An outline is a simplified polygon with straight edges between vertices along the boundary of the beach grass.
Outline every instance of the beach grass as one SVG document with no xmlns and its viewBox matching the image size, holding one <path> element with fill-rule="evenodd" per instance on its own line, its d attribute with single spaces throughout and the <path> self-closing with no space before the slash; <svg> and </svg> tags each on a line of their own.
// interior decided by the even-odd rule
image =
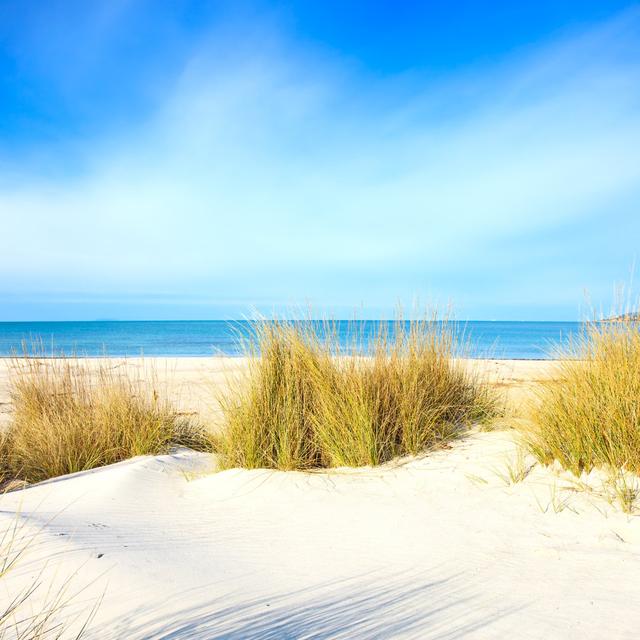
<svg viewBox="0 0 640 640">
<path fill-rule="evenodd" d="M 4 480 L 22 480 L 31 483 L 66 474 L 91 469 L 140 455 L 166 453 L 172 446 L 181 445 L 207 449 L 208 439 L 203 428 L 180 416 L 171 404 L 159 394 L 152 367 L 147 366 L 143 378 L 138 379 L 124 366 L 119 366 L 105 359 L 93 364 L 79 358 L 62 358 L 46 359 L 35 357 L 14 358 L 11 366 L 10 395 L 13 408 L 12 420 L 1 442 Z"/>
<path fill-rule="evenodd" d="M 256 323 L 254 339 L 248 347 L 249 364 L 245 375 L 235 380 L 233 392 L 221 400 L 225 422 L 218 446 L 224 467 L 271 468 L 286 470 L 344 466 L 378 465 L 399 456 L 418 453 L 448 442 L 471 424 L 490 419 L 497 412 L 497 403 L 489 388 L 475 374 L 456 363 L 457 338 L 450 324 L 431 318 L 405 323 L 398 319 L 391 330 L 383 323 L 370 340 L 354 333 L 346 350 L 339 342 L 337 328 L 331 323 L 268 321 Z"/>
<path fill-rule="evenodd" d="M 557 461 L 565 468 L 577 474 L 599 467 L 640 474 L 640 325 L 629 318 L 610 323 L 589 322 L 583 334 L 573 340 L 569 348 L 558 355 L 557 374 L 553 379 L 540 383 L 530 414 L 530 419 L 521 425 L 529 449 L 545 465 Z"/>
</svg>

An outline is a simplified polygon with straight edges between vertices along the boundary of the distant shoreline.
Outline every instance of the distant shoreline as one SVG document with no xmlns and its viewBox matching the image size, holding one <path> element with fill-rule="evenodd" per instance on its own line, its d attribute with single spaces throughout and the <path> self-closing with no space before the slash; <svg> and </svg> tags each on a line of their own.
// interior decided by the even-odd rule
<svg viewBox="0 0 640 640">
<path fill-rule="evenodd" d="M 0 361 L 19 360 L 34 358 L 41 360 L 73 360 L 77 359 L 88 360 L 124 360 L 128 361 L 141 360 L 195 360 L 218 359 L 223 360 L 227 359 L 236 360 L 241 360 L 248 357 L 246 354 L 224 354 L 202 355 L 164 355 L 160 354 L 146 355 L 54 355 L 20 355 L 14 356 L 10 355 L 0 354 Z M 455 359 L 468 361 L 487 362 L 559 362 L 563 360 L 559 358 L 532 358 L 482 357 L 465 356 L 465 357 Z"/>
<path fill-rule="evenodd" d="M 145 321 L 79 322 L 0 323 L 0 357 L 23 353 L 27 345 L 26 352 L 50 355 L 79 354 L 83 357 L 189 357 L 208 358 L 214 356 L 237 357 L 243 355 L 244 342 L 252 339 L 252 328 L 249 322 L 205 321 Z M 461 351 L 476 359 L 537 360 L 555 359 L 555 351 L 569 345 L 570 336 L 580 334 L 585 324 L 578 322 L 544 321 L 459 321 L 452 324 L 460 341 Z M 393 333 L 393 321 L 379 320 L 359 320 L 355 321 L 331 321 L 341 346 L 347 351 L 355 338 L 360 346 L 366 346 L 382 326 Z"/>
<path fill-rule="evenodd" d="M 616 322 L 640 322 L 640 312 L 631 312 L 616 316 L 603 319 L 603 322 L 611 323 Z"/>
</svg>

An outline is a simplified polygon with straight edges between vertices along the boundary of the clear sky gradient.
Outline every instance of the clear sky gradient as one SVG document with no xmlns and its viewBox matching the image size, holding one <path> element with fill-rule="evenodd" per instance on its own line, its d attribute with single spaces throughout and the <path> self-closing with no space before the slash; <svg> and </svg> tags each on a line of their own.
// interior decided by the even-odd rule
<svg viewBox="0 0 640 640">
<path fill-rule="evenodd" d="M 396 303 L 453 303 L 457 316 L 466 319 L 578 319 L 587 289 L 595 302 L 608 304 L 615 282 L 628 281 L 640 244 L 640 4 L 600 0 L 516 2 L 195 1 L 113 0 L 108 2 L 0 0 L 0 320 L 116 319 L 196 319 L 240 317 L 256 309 L 266 313 L 309 304 L 319 313 L 388 317 Z"/>
</svg>

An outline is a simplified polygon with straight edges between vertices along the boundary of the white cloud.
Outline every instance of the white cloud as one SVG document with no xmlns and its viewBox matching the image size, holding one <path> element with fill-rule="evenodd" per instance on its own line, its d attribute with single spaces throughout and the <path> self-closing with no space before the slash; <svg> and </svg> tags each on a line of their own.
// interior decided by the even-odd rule
<svg viewBox="0 0 640 640">
<path fill-rule="evenodd" d="M 73 141 L 84 159 L 81 173 L 52 180 L 4 160 L 14 182 L 0 179 L 0 210 L 3 222 L 0 268 L 4 291 L 103 291 L 111 296 L 132 291 L 241 298 L 249 303 L 267 291 L 277 300 L 313 298 L 321 304 L 332 300 L 394 304 L 383 296 L 418 294 L 447 282 L 447 270 L 506 267 L 498 251 L 489 263 L 485 253 L 523 234 L 575 224 L 600 212 L 605 226 L 609 200 L 640 191 L 640 48 L 633 36 L 640 14 L 633 11 L 589 34 L 544 46 L 491 69 L 477 69 L 437 85 L 415 75 L 404 80 L 363 78 L 338 59 L 327 59 L 263 32 L 254 52 L 229 50 L 230 37 L 197 51 L 152 119 L 111 139 Z M 358 285 L 362 273 L 385 273 L 385 286 Z M 456 280 L 453 298 L 477 297 L 478 292 Z M 407 289 L 406 276 L 413 271 L 425 282 Z M 633 237 L 627 247 L 603 247 L 603 255 L 632 249 Z M 526 279 L 536 281 L 534 264 Z M 488 282 L 485 296 L 497 295 Z M 328 287 L 323 274 L 334 279 Z M 576 288 L 595 283 L 576 282 Z"/>
</svg>

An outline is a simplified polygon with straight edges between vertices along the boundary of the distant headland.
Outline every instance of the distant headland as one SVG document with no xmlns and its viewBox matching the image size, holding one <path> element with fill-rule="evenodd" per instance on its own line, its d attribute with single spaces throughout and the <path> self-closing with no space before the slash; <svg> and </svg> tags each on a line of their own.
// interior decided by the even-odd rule
<svg viewBox="0 0 640 640">
<path fill-rule="evenodd" d="M 604 322 L 640 322 L 640 311 L 635 311 L 631 312 L 628 312 L 618 315 L 606 318 L 604 318 Z"/>
</svg>

